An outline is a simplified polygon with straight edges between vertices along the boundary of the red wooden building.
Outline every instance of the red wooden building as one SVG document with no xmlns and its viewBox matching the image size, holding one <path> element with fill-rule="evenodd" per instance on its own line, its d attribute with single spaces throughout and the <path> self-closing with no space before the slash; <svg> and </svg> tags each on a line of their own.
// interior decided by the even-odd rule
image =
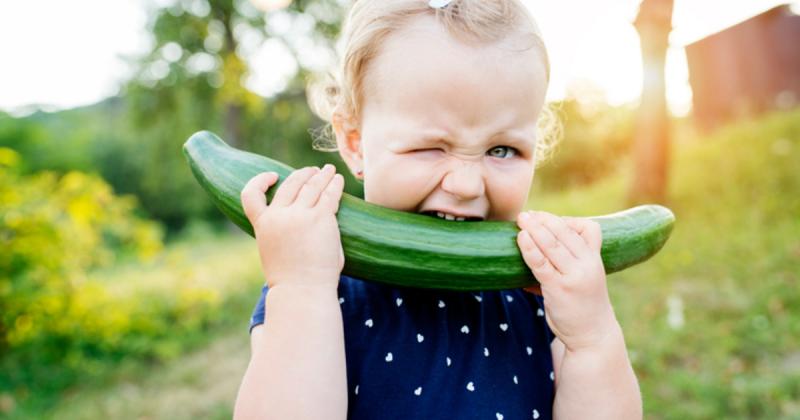
<svg viewBox="0 0 800 420">
<path fill-rule="evenodd" d="M 800 16 L 793 13 L 788 5 L 783 5 L 771 9 L 742 22 L 686 46 L 686 52 L 689 69 L 689 79 L 693 92 L 693 114 L 700 127 L 711 128 L 738 116 L 757 114 L 769 109 L 794 107 L 800 105 Z"/>
</svg>

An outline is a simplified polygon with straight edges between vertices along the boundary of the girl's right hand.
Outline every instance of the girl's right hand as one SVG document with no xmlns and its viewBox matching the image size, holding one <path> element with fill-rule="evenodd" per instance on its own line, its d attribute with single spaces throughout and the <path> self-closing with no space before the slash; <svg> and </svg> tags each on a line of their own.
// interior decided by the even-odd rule
<svg viewBox="0 0 800 420">
<path fill-rule="evenodd" d="M 267 206 L 265 192 L 279 179 L 275 172 L 264 172 L 250 179 L 241 192 L 241 200 L 245 213 L 254 229 L 267 286 L 271 288 L 279 284 L 287 284 L 337 287 L 344 262 L 344 257 L 336 215 L 343 190 L 344 180 L 341 174 L 336 174 L 334 165 L 326 164 L 321 171 L 318 167 L 307 167 L 294 171 L 279 186 L 271 202 Z"/>
</svg>

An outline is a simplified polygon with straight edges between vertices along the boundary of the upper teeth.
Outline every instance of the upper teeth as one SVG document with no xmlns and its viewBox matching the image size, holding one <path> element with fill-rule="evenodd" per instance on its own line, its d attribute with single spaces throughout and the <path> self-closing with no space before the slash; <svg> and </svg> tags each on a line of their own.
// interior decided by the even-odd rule
<svg viewBox="0 0 800 420">
<path fill-rule="evenodd" d="M 453 215 L 441 212 L 437 212 L 437 216 L 440 218 L 445 218 L 443 219 L 449 220 L 464 221 L 466 217 L 457 217 Z"/>
</svg>

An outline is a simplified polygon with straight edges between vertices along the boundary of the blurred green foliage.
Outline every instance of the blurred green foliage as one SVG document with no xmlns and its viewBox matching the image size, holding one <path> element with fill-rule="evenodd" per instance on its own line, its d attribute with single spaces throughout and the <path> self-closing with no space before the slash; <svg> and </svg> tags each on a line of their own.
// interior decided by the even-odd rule
<svg viewBox="0 0 800 420">
<path fill-rule="evenodd" d="M 361 188 L 336 154 L 313 151 L 309 131 L 323 124 L 313 116 L 306 102 L 305 83 L 311 72 L 302 56 L 309 45 L 333 51 L 332 35 L 339 30 L 342 4 L 335 0 L 295 1 L 289 8 L 275 13 L 275 22 L 270 22 L 246 0 L 218 0 L 206 1 L 180 0 L 152 9 L 148 25 L 153 40 L 152 48 L 142 56 L 128 58 L 135 70 L 132 78 L 124 84 L 119 95 L 94 105 L 55 113 L 37 112 L 21 119 L 0 113 L 0 146 L 14 149 L 24 157 L 23 171 L 55 170 L 59 172 L 78 170 L 100 174 L 119 194 L 136 194 L 146 215 L 163 223 L 171 234 L 196 218 L 222 221 L 222 217 L 193 178 L 181 153 L 182 143 L 197 130 L 211 130 L 238 147 L 267 155 L 297 167 L 333 162 L 347 177 L 346 191 L 360 196 Z M 245 81 L 252 75 L 245 58 L 267 39 L 282 43 L 295 58 L 298 70 L 281 91 L 266 99 L 245 88 Z M 287 22 L 297 29 L 290 31 L 284 29 Z"/>
<path fill-rule="evenodd" d="M 69 171 L 62 175 L 45 171 L 30 175 L 18 174 L 16 168 L 22 161 L 15 151 L 0 147 L 0 247 L 3 251 L 0 255 L 0 354 L 5 362 L 18 356 L 53 365 L 75 355 L 69 352 L 84 345 L 101 345 L 107 338 L 104 334 L 117 328 L 98 331 L 91 325 L 92 319 L 86 312 L 88 295 L 78 292 L 87 270 L 110 266 L 126 259 L 145 261 L 155 256 L 162 249 L 162 233 L 159 226 L 136 215 L 136 199 L 130 196 L 115 196 L 108 184 L 98 177 L 77 171 Z"/>
<path fill-rule="evenodd" d="M 309 71 L 304 64 L 299 38 L 304 37 L 306 50 L 310 41 L 322 48 L 333 49 L 332 41 L 325 35 L 338 30 L 341 5 L 332 0 L 294 2 L 288 9 L 277 12 L 285 21 L 303 23 L 296 26 L 306 30 L 290 35 L 276 28 L 248 0 L 211 0 L 207 1 L 178 1 L 154 11 L 148 25 L 154 41 L 152 49 L 142 57 L 135 59 L 136 74 L 125 86 L 122 93 L 126 103 L 127 133 L 136 133 L 109 148 L 105 156 L 108 163 L 117 155 L 133 160 L 127 165 L 139 175 L 135 193 L 140 196 L 149 213 L 172 228 L 179 227 L 194 217 L 220 216 L 217 212 L 210 211 L 209 203 L 189 172 L 180 150 L 184 141 L 197 130 L 211 130 L 236 147 L 265 154 L 294 166 L 320 165 L 336 158 L 312 150 L 309 129 L 320 124 L 312 115 L 305 101 L 305 81 Z M 267 40 L 281 43 L 294 57 L 299 70 L 280 92 L 266 100 L 246 88 L 245 83 L 251 72 L 244 58 Z M 112 166 L 102 173 L 116 186 Z M 337 162 L 341 172 L 346 169 Z"/>
<path fill-rule="evenodd" d="M 112 265 L 125 258 L 145 260 L 154 256 L 162 249 L 162 233 L 159 226 L 136 215 L 136 199 L 131 196 L 116 196 L 107 183 L 97 176 L 71 170 L 60 176 L 53 172 L 44 171 L 29 175 L 19 174 L 16 168 L 23 164 L 18 154 L 9 148 L 0 148 L 0 241 L 3 251 L 0 255 L 0 303 L 2 307 L 0 327 L 0 351 L 27 345 L 48 334 L 69 328 L 48 320 L 60 318 L 68 308 L 72 287 L 70 282 L 90 269 Z"/>
<path fill-rule="evenodd" d="M 220 332 L 234 328 L 246 330 L 249 313 L 262 283 L 256 250 L 251 238 L 245 236 L 221 237 L 214 229 L 193 229 L 192 233 L 184 233 L 153 261 L 146 263 L 133 261 L 89 272 L 78 282 L 73 282 L 73 303 L 62 324 L 73 326 L 69 337 L 51 337 L 49 350 L 31 346 L 5 353 L 0 361 L 0 417 L 6 412 L 13 418 L 39 418 L 68 394 L 81 387 L 101 388 L 120 373 L 147 375 L 159 365 L 183 357 L 187 350 L 206 344 Z M 58 358 L 44 357 L 57 352 Z M 46 322 L 63 322 L 56 319 Z"/>
<path fill-rule="evenodd" d="M 582 100 L 573 97 L 550 104 L 561 125 L 561 137 L 550 160 L 540 164 L 535 173 L 534 182 L 549 191 L 557 191 L 591 184 L 615 172 L 623 161 L 627 158 L 633 142 L 633 125 L 635 108 L 630 106 L 612 107 L 602 102 Z"/>
</svg>

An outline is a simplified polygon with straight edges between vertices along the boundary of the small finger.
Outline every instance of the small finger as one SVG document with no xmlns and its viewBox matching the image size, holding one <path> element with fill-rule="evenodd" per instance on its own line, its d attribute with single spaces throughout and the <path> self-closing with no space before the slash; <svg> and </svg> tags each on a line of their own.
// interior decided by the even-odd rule
<svg viewBox="0 0 800 420">
<path fill-rule="evenodd" d="M 570 266 L 575 263 L 576 258 L 543 223 L 543 219 L 534 214 L 522 213 L 518 219 L 518 223 L 522 229 L 527 231 L 538 246 L 539 249 L 551 263 L 558 272 L 563 274 L 567 272 Z"/>
<path fill-rule="evenodd" d="M 281 184 L 273 197 L 270 205 L 283 206 L 287 206 L 293 203 L 300 189 L 313 175 L 319 171 L 319 168 L 313 167 L 305 167 L 301 169 L 293 171 Z"/>
<path fill-rule="evenodd" d="M 587 244 L 595 251 L 600 249 L 602 245 L 602 230 L 600 225 L 595 221 L 587 218 L 565 217 L 564 219 L 568 226 L 570 226 L 584 241 Z"/>
<path fill-rule="evenodd" d="M 344 179 L 342 175 L 337 173 L 328 184 L 321 194 L 317 206 L 330 212 L 337 212 L 343 191 L 344 183 Z"/>
<path fill-rule="evenodd" d="M 558 273 L 545 255 L 541 251 L 531 236 L 529 232 L 525 230 L 521 230 L 517 236 L 517 241 L 521 251 L 524 260 L 533 273 L 537 280 L 541 283 L 545 283 L 554 280 Z"/>
<path fill-rule="evenodd" d="M 561 242 L 572 255 L 577 258 L 584 256 L 588 253 L 589 249 L 587 242 L 574 230 L 573 230 L 563 218 L 546 212 L 534 212 L 533 217 L 538 219 L 553 235 L 560 242 Z"/>
<path fill-rule="evenodd" d="M 249 221 L 253 224 L 267 207 L 266 198 L 265 194 L 269 187 L 276 183 L 278 179 L 278 174 L 274 172 L 263 172 L 251 178 L 245 185 L 240 194 L 240 198 L 243 209 Z"/>
<path fill-rule="evenodd" d="M 330 164 L 326 164 L 322 169 L 310 178 L 308 180 L 301 188 L 295 201 L 295 203 L 308 207 L 313 207 L 317 202 L 319 200 L 320 194 L 329 183 L 335 174 L 335 167 Z"/>
</svg>

